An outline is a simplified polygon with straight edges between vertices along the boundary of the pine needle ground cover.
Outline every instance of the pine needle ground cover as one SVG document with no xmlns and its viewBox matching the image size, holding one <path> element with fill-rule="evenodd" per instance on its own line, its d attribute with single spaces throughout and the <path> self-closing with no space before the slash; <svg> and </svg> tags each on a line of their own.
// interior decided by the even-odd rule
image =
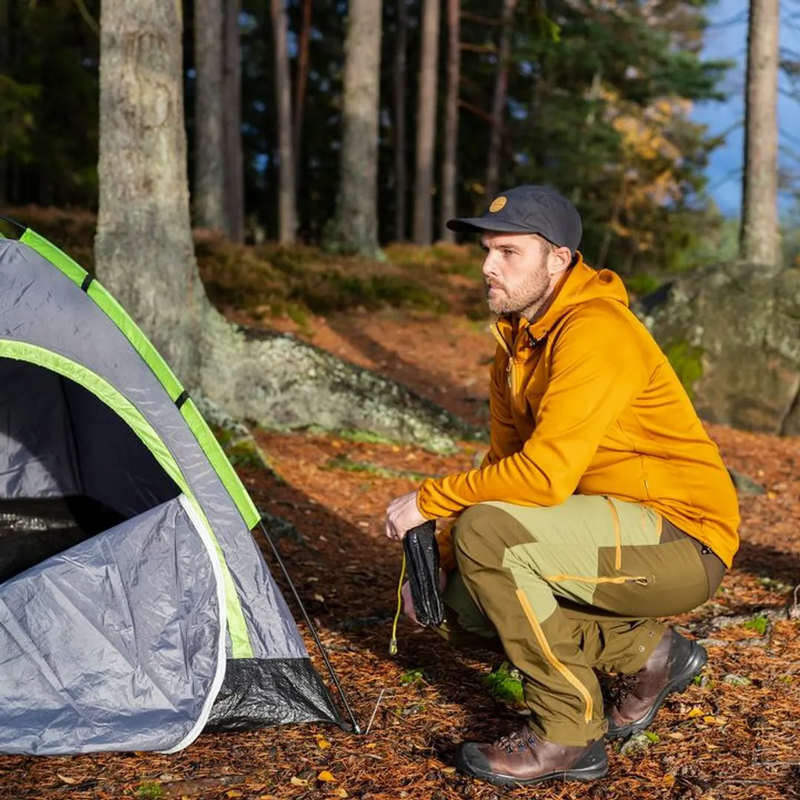
<svg viewBox="0 0 800 800">
<path fill-rule="evenodd" d="M 609 745 L 609 776 L 592 784 L 558 783 L 530 789 L 499 789 L 461 777 L 451 766 L 452 753 L 462 739 L 491 740 L 520 721 L 513 676 L 496 653 L 453 650 L 432 633 L 401 622 L 397 657 L 388 654 L 400 561 L 400 548 L 383 537 L 384 507 L 393 497 L 413 489 L 420 476 L 470 468 L 482 452 L 464 441 L 455 454 L 440 457 L 409 447 L 342 435 L 255 433 L 269 470 L 256 459 L 237 458 L 237 467 L 260 509 L 285 521 L 277 543 L 361 724 L 369 732 L 359 737 L 327 726 L 301 726 L 227 735 L 204 734 L 188 749 L 176 755 L 135 753 L 56 758 L 0 757 L 0 799 L 120 800 L 124 798 L 275 799 L 360 798 L 364 800 L 437 800 L 513 798 L 637 800 L 780 800 L 800 796 L 800 648 L 794 589 L 800 581 L 800 441 L 708 426 L 727 463 L 765 488 L 763 494 L 742 495 L 742 546 L 734 567 L 711 602 L 673 621 L 708 647 L 710 664 L 684 694 L 670 697 L 648 731 L 623 747 Z M 363 310 L 340 316 L 308 316 L 301 326 L 287 315 L 271 322 L 278 328 L 292 330 L 339 355 L 392 376 L 474 422 L 486 422 L 487 363 L 495 345 L 483 325 L 432 311 Z M 320 674 L 327 674 L 302 621 L 301 628 Z M 267 555 L 274 574 L 281 580 L 276 563 Z"/>
</svg>

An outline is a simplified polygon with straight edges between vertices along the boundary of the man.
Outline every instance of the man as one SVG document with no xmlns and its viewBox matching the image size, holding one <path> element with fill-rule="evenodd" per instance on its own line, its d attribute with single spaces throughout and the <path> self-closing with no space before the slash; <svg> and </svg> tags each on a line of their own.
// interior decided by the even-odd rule
<svg viewBox="0 0 800 800">
<path fill-rule="evenodd" d="M 444 595 L 447 617 L 440 633 L 454 641 L 498 642 L 523 677 L 524 700 L 532 713 L 530 723 L 492 743 L 464 743 L 457 752 L 456 765 L 466 773 L 496 784 L 530 784 L 556 777 L 586 780 L 604 776 L 608 768 L 603 738 L 623 738 L 648 726 L 669 692 L 682 690 L 707 663 L 704 648 L 654 619 L 694 609 L 714 594 L 738 547 L 738 506 L 735 491 L 715 445 L 710 441 L 676 375 L 648 331 L 630 311 L 623 283 L 614 272 L 589 268 L 578 250 L 583 226 L 577 211 L 565 198 L 543 186 L 520 186 L 496 196 L 482 217 L 448 220 L 450 230 L 480 233 L 485 256 L 483 268 L 490 310 L 499 317 L 493 329 L 498 345 L 491 373 L 491 445 L 480 469 L 424 481 L 418 491 L 395 499 L 387 509 L 387 535 L 396 540 L 425 520 L 455 516 L 457 521 L 440 535 L 440 552 L 447 579 Z M 632 693 L 605 710 L 594 669 L 634 676 Z"/>
</svg>

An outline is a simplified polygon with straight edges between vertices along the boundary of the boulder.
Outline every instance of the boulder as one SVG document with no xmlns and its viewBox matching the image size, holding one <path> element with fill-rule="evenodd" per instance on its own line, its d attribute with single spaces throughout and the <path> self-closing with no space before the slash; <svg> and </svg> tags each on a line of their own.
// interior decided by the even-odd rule
<svg viewBox="0 0 800 800">
<path fill-rule="evenodd" d="M 737 262 L 703 268 L 674 280 L 633 304 L 633 309 L 652 333 L 668 357 L 690 395 L 700 416 L 707 421 L 727 424 L 742 429 L 786 435 L 800 435 L 800 269 L 771 270 L 763 265 Z"/>
</svg>

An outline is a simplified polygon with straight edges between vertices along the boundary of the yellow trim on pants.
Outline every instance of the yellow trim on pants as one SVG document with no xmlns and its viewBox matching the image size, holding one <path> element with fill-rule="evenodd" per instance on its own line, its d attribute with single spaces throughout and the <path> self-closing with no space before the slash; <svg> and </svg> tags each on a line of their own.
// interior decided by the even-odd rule
<svg viewBox="0 0 800 800">
<path fill-rule="evenodd" d="M 543 631 L 523 590 L 517 588 L 516 595 L 529 622 L 543 654 L 547 660 L 582 697 L 585 704 L 584 720 L 587 724 L 592 721 L 594 706 L 592 696 L 588 690 L 569 669 L 569 668 L 557 659 L 545 637 Z"/>
</svg>

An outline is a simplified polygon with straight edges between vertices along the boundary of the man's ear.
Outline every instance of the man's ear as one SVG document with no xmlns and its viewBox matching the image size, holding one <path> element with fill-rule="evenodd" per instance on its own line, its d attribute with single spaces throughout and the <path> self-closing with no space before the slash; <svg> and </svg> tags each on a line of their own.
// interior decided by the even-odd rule
<svg viewBox="0 0 800 800">
<path fill-rule="evenodd" d="M 556 274 L 565 270 L 571 265 L 573 258 L 573 253 L 568 247 L 558 247 L 551 251 L 550 268 L 551 274 Z"/>
</svg>

